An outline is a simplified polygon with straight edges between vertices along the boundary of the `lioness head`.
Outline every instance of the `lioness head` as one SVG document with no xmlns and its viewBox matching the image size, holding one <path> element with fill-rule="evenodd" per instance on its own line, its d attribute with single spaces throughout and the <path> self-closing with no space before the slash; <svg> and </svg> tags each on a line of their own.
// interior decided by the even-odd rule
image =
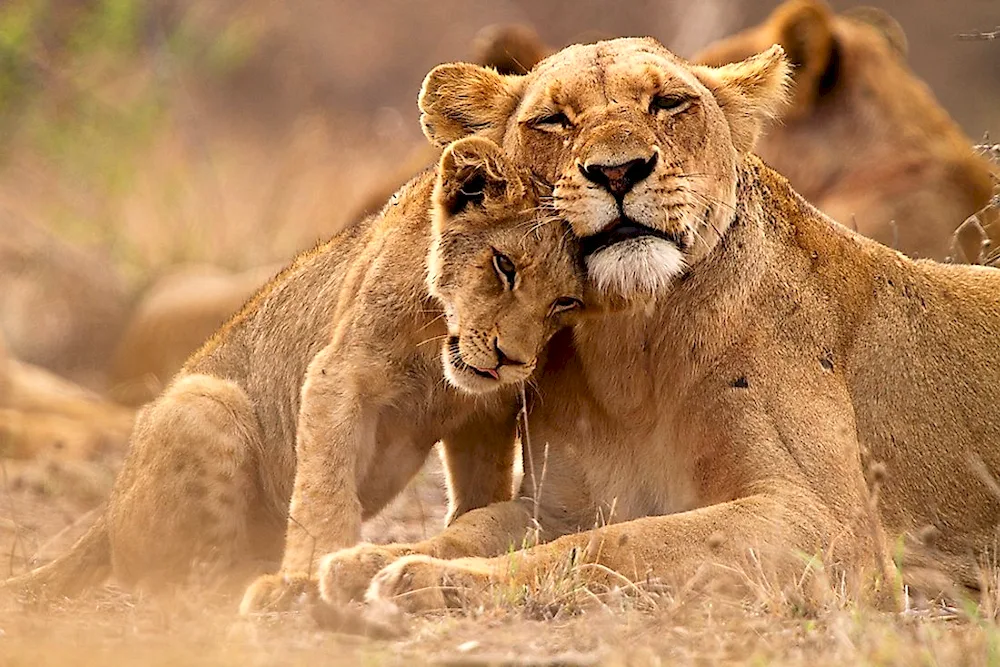
<svg viewBox="0 0 1000 667">
<path fill-rule="evenodd" d="M 466 138 L 446 147 L 440 160 L 432 204 L 433 238 L 428 260 L 430 293 L 444 305 L 448 334 L 441 354 L 446 378 L 456 387 L 476 394 L 526 380 L 534 370 L 540 351 L 571 314 L 583 307 L 583 278 L 579 263 L 579 251 L 566 225 L 544 206 L 529 171 L 516 168 L 493 142 L 482 138 Z"/>
<path fill-rule="evenodd" d="M 566 218 L 580 241 L 589 278 L 603 294 L 621 297 L 661 293 L 716 245 L 733 217 L 740 155 L 751 150 L 764 119 L 775 113 L 784 99 L 789 71 L 780 46 L 733 65 L 716 68 L 690 65 L 650 38 L 626 38 L 564 48 L 522 76 L 501 76 L 493 70 L 466 63 L 437 66 L 425 79 L 419 101 L 425 134 L 439 145 L 473 134 L 498 141 L 508 154 L 554 188 L 555 209 Z"/>
</svg>

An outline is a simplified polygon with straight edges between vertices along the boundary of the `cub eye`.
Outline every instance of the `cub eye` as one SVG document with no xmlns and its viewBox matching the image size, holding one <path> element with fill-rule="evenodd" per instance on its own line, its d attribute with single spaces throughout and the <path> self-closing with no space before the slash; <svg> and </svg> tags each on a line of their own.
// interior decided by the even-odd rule
<svg viewBox="0 0 1000 667">
<path fill-rule="evenodd" d="M 651 99 L 649 112 L 654 115 L 662 110 L 671 113 L 676 113 L 685 109 L 691 104 L 690 98 L 678 95 L 665 94 L 667 95 L 656 95 Z"/>
<path fill-rule="evenodd" d="M 569 118 L 563 112 L 559 112 L 539 118 L 531 123 L 536 128 L 543 131 L 556 131 L 568 129 L 571 125 Z"/>
<path fill-rule="evenodd" d="M 550 314 L 553 315 L 570 311 L 582 309 L 584 305 L 581 300 L 571 297 L 559 297 L 552 304 Z"/>
<path fill-rule="evenodd" d="M 494 250 L 493 261 L 493 266 L 499 278 L 505 285 L 507 289 L 513 290 L 516 276 L 516 268 L 512 261 L 505 255 Z"/>
</svg>

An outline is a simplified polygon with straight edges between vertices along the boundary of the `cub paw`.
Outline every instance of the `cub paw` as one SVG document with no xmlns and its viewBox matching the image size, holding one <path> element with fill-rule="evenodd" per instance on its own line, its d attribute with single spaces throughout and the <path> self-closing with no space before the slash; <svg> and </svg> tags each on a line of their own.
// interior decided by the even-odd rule
<svg viewBox="0 0 1000 667">
<path fill-rule="evenodd" d="M 304 574 L 296 573 L 279 573 L 259 577 L 248 587 L 240 604 L 239 613 L 244 616 L 258 613 L 288 611 L 294 608 L 301 601 L 307 601 L 316 597 L 317 591 L 317 582 Z"/>
<path fill-rule="evenodd" d="M 478 607 L 485 603 L 490 580 L 488 575 L 479 568 L 468 567 L 455 561 L 443 560 L 421 555 L 412 555 L 398 560 L 380 571 L 374 576 L 366 594 L 366 601 L 372 605 L 391 603 L 405 611 L 414 613 Z"/>
<path fill-rule="evenodd" d="M 397 559 L 412 553 L 412 548 L 405 545 L 383 545 L 362 544 L 329 554 L 321 559 L 318 568 L 318 584 L 320 596 L 326 603 L 335 605 L 355 601 L 363 601 L 367 589 L 374 575 Z"/>
</svg>

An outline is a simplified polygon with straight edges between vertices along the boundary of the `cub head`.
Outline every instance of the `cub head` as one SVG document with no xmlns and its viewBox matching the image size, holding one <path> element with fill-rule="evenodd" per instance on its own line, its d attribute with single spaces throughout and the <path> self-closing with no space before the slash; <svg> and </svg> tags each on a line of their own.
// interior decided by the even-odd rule
<svg viewBox="0 0 1000 667">
<path fill-rule="evenodd" d="M 432 205 L 433 233 L 428 259 L 428 285 L 431 294 L 444 306 L 448 335 L 441 353 L 445 376 L 454 386 L 471 393 L 482 393 L 527 380 L 537 365 L 538 356 L 552 335 L 583 307 L 584 281 L 579 261 L 579 250 L 566 224 L 546 205 L 530 172 L 511 163 L 493 141 L 474 136 L 454 142 L 444 150 L 439 164 Z"/>
<path fill-rule="evenodd" d="M 741 155 L 751 150 L 764 120 L 775 113 L 784 100 L 789 69 L 778 46 L 745 61 L 718 68 L 690 65 L 650 38 L 625 38 L 565 48 L 537 64 L 526 76 L 505 75 L 469 63 L 437 66 L 425 79 L 419 101 L 425 134 L 439 145 L 471 135 L 493 139 L 518 163 L 528 165 L 539 179 L 553 186 L 554 208 L 567 220 L 580 242 L 588 277 L 600 294 L 621 298 L 662 293 L 717 245 L 733 217 Z"/>
</svg>

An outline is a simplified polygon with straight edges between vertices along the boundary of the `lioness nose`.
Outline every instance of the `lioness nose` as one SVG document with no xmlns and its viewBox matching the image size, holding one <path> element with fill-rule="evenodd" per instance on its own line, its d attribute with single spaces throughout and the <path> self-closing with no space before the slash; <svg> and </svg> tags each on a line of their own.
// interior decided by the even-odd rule
<svg viewBox="0 0 1000 667">
<path fill-rule="evenodd" d="M 607 190 L 617 198 L 622 197 L 632 190 L 634 186 L 648 177 L 654 170 L 658 157 L 658 153 L 654 152 L 649 159 L 637 159 L 614 165 L 606 165 L 598 164 L 586 165 L 580 164 L 579 168 L 584 177 Z"/>
</svg>

